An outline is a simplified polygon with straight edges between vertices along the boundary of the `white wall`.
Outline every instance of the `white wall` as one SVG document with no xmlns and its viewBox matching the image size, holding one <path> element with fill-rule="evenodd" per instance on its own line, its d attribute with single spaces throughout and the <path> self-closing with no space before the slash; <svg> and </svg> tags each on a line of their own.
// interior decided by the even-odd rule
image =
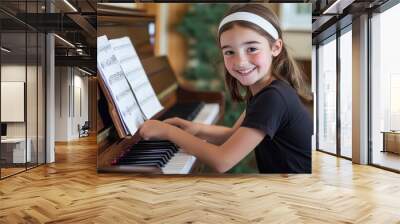
<svg viewBox="0 0 400 224">
<path fill-rule="evenodd" d="M 74 106 L 71 111 L 72 111 L 71 115 L 72 117 L 71 122 L 71 126 L 72 128 L 70 134 L 74 137 L 72 138 L 77 138 L 79 137 L 78 128 L 77 129 L 78 124 L 83 125 L 85 121 L 88 121 L 88 80 L 87 76 L 84 77 L 80 75 L 80 74 L 79 70 L 75 70 L 74 80 L 73 84 L 74 88 L 71 88 L 75 91 L 73 91 L 74 96 L 71 97 L 74 99 L 74 102 L 70 104 Z M 79 75 L 76 75 L 76 72 L 79 72 L 79 74 Z"/>
<path fill-rule="evenodd" d="M 26 84 L 26 107 L 25 105 L 21 108 L 23 113 L 27 116 L 25 121 L 21 122 L 7 122 L 7 138 L 25 138 L 25 134 L 29 140 L 31 149 L 32 161 L 36 162 L 36 158 L 39 159 L 38 163 L 44 163 L 44 152 L 45 148 L 44 137 L 44 123 L 45 125 L 44 116 L 44 86 L 42 69 L 41 65 L 37 67 L 29 65 L 27 66 L 19 64 L 3 64 L 1 67 L 1 78 L 2 82 L 5 81 L 16 82 L 14 81 L 23 82 Z M 1 108 L 2 111 L 12 112 L 10 108 Z M 37 153 L 40 155 L 37 157 Z"/>
<path fill-rule="evenodd" d="M 55 141 L 68 141 L 68 119 L 69 115 L 68 112 L 69 105 L 68 101 L 69 99 L 68 92 L 69 84 L 68 67 L 56 67 L 55 70 Z"/>
<path fill-rule="evenodd" d="M 78 128 L 78 124 L 83 125 L 88 119 L 88 78 L 84 76 L 79 70 L 71 67 L 56 67 L 56 76 L 55 107 L 55 141 L 68 141 L 80 138 L 79 137 Z"/>
<path fill-rule="evenodd" d="M 11 64 L 7 65 L 2 65 L 1 68 L 1 81 L 15 81 L 24 82 L 26 83 L 25 77 L 26 73 L 26 69 L 25 65 Z M 7 136 L 10 137 L 25 137 L 25 122 L 7 122 Z M 34 96 L 36 97 L 36 91 L 33 93 L 27 93 L 28 98 L 29 97 Z M 30 72 L 33 68 L 32 66 L 28 66 L 28 73 L 31 73 Z M 7 110 L 7 108 L 1 108 L 1 110 Z M 28 116 L 28 120 L 32 120 L 29 118 Z"/>
</svg>

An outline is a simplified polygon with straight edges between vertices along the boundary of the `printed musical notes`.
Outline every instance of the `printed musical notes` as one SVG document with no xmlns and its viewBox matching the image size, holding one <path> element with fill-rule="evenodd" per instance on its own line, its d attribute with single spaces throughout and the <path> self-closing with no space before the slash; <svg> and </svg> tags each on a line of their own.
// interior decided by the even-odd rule
<svg viewBox="0 0 400 224">
<path fill-rule="evenodd" d="M 126 133 L 132 135 L 136 132 L 139 126 L 144 122 L 144 118 L 140 112 L 140 109 L 136 101 L 130 86 L 122 68 L 117 58 L 114 54 L 112 47 L 106 36 L 102 36 L 97 38 L 97 45 L 98 49 L 97 54 L 97 64 L 99 72 L 107 87 L 110 93 L 117 108 L 118 113 L 120 116 Z"/>
<path fill-rule="evenodd" d="M 141 63 L 139 58 L 130 40 L 127 36 L 122 38 L 110 40 L 110 43 L 114 50 L 115 55 L 119 62 L 137 99 L 138 103 L 146 118 L 150 118 L 163 109 L 154 91 Z"/>
<path fill-rule="evenodd" d="M 138 128 L 145 120 L 150 118 L 163 109 L 149 81 L 138 56 L 129 38 L 125 37 L 117 39 L 108 40 L 106 36 L 97 37 L 97 64 L 101 77 L 104 81 L 109 92 L 112 97 L 127 135 L 134 135 Z"/>
</svg>

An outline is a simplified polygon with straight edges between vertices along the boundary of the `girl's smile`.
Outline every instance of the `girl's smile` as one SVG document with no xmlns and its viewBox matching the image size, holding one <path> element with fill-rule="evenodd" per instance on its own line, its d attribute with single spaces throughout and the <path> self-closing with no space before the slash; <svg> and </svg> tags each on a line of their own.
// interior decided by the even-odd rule
<svg viewBox="0 0 400 224">
<path fill-rule="evenodd" d="M 251 74 L 251 72 L 255 71 L 256 67 L 254 66 L 253 66 L 249 68 L 243 68 L 235 70 L 239 73 L 239 75 L 243 76 L 247 76 Z"/>
<path fill-rule="evenodd" d="M 229 73 L 231 75 L 235 78 L 244 86 L 249 86 L 253 94 L 263 88 L 271 81 L 270 68 L 273 57 L 279 54 L 280 50 L 279 51 L 271 49 L 270 45 L 266 37 L 251 29 L 242 26 L 234 25 L 232 28 L 222 33 L 220 37 L 220 42 L 223 53 L 225 66 Z"/>
</svg>

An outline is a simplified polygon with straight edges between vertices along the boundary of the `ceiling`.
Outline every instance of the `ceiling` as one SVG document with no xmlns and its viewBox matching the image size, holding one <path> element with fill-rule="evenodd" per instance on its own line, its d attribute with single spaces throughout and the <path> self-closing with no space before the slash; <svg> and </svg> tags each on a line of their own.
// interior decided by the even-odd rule
<svg viewBox="0 0 400 224">
<path fill-rule="evenodd" d="M 369 11 L 372 11 L 381 6 L 389 0 L 311 0 L 312 4 L 312 29 L 313 45 L 328 37 L 335 33 L 337 29 L 341 29 L 345 27 L 351 23 L 353 18 L 358 16 Z"/>
<path fill-rule="evenodd" d="M 82 66 L 84 65 L 94 71 L 96 70 L 96 28 L 97 24 L 96 15 L 96 0 L 47 0 L 47 5 L 45 0 L 0 0 L 0 25 L 2 33 L 1 37 L 2 45 L 11 51 L 1 60 L 23 60 L 27 54 L 27 58 L 31 58 L 36 55 L 36 51 L 41 50 L 45 45 L 41 43 L 37 43 L 37 35 L 47 32 L 54 33 L 58 35 L 55 39 L 55 43 L 56 65 Z M 20 35 L 26 31 L 27 35 Z M 5 55 L 3 51 L 1 55 Z"/>
<path fill-rule="evenodd" d="M 96 38 L 97 34 L 96 30 L 97 24 L 96 16 L 97 12 L 97 0 L 47 0 L 47 6 L 45 0 L 0 0 L 0 27 L 2 31 L 2 45 L 12 50 L 13 54 L 7 56 L 33 54 L 37 51 L 37 45 L 40 50 L 43 46 L 40 42 L 38 46 L 35 35 L 20 35 L 20 33 L 31 32 L 35 33 L 52 32 L 56 33 L 60 38 L 55 38 L 56 65 L 71 65 L 72 62 L 78 66 L 87 66 L 96 71 Z M 294 0 L 290 2 L 299 2 L 312 3 L 312 29 L 313 43 L 317 43 L 321 39 L 325 38 L 335 32 L 341 26 L 345 26 L 351 23 L 352 18 L 369 10 L 373 10 L 389 0 Z M 112 0 L 99 0 L 99 2 L 115 2 Z M 271 0 L 268 2 L 282 2 L 279 0 Z M 62 40 L 63 39 L 74 45 L 74 47 Z M 51 8 L 52 13 L 49 12 Z"/>
</svg>

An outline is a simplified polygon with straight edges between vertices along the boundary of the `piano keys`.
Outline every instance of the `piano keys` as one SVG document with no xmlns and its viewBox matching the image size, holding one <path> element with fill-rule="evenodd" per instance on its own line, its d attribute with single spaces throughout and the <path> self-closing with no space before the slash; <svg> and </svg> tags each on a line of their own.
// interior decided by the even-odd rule
<svg viewBox="0 0 400 224">
<path fill-rule="evenodd" d="M 164 167 L 168 162 L 174 155 L 178 150 L 177 146 L 172 143 L 168 141 L 144 141 L 140 141 L 130 148 L 130 150 L 125 152 L 117 159 L 115 161 L 112 165 L 126 165 L 149 166 L 155 166 L 158 168 Z"/>
<path fill-rule="evenodd" d="M 188 174 L 191 170 L 196 161 L 196 157 L 186 153 L 179 151 L 170 161 L 166 166 L 162 168 L 162 173 L 167 174 Z M 218 104 L 214 103 L 210 103 L 202 105 L 203 106 L 196 116 L 191 121 L 206 124 L 211 124 L 215 123 L 219 113 L 220 108 Z"/>
<path fill-rule="evenodd" d="M 111 162 L 112 168 L 108 167 L 100 170 L 105 172 L 110 171 L 119 171 L 142 172 L 158 173 L 169 174 L 189 174 L 196 161 L 196 157 L 185 153 L 175 145 L 168 141 L 145 141 L 141 140 L 123 152 Z M 162 116 L 166 118 L 176 116 L 173 112 L 185 105 L 190 106 L 192 110 L 184 110 L 189 116 L 193 116 L 193 120 L 187 117 L 183 117 L 180 109 L 176 115 L 182 118 L 205 124 L 213 124 L 219 113 L 219 105 L 211 103 L 206 104 L 202 102 L 195 102 L 193 103 L 189 103 L 177 104 L 175 107 L 164 113 L 170 116 Z"/>
<path fill-rule="evenodd" d="M 180 103 L 176 104 L 166 112 L 160 117 L 160 120 L 164 120 L 168 118 L 177 117 L 188 120 L 192 121 L 194 118 L 202 108 L 204 106 L 204 102 L 191 102 L 189 103 Z"/>
</svg>

